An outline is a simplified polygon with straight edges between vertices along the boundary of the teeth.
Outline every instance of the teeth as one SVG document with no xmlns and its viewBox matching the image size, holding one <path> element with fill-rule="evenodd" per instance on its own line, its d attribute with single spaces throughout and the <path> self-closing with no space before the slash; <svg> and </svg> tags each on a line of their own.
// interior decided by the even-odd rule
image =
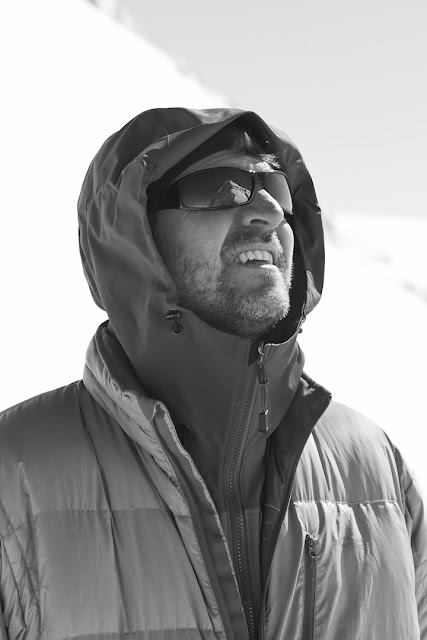
<svg viewBox="0 0 427 640">
<path fill-rule="evenodd" d="M 273 259 L 272 254 L 268 251 L 262 250 L 256 250 L 252 251 L 241 252 L 238 257 L 239 262 L 243 264 L 248 261 L 255 260 L 268 262 L 269 264 L 273 264 Z"/>
</svg>

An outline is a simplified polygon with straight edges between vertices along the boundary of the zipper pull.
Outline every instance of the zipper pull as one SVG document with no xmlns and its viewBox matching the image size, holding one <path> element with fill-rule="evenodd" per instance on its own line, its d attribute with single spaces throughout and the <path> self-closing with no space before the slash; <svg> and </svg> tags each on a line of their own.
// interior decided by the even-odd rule
<svg viewBox="0 0 427 640">
<path fill-rule="evenodd" d="M 316 554 L 315 547 L 314 539 L 309 535 L 306 535 L 306 540 L 305 538 L 307 552 L 309 557 L 309 558 L 313 559 L 316 558 Z"/>
<path fill-rule="evenodd" d="M 168 320 L 173 320 L 173 324 L 171 328 L 171 333 L 176 336 L 181 334 L 183 330 L 183 326 L 177 321 L 182 318 L 182 312 L 178 310 L 174 309 L 170 309 L 164 317 Z"/>
<path fill-rule="evenodd" d="M 256 363 L 261 396 L 261 407 L 259 415 L 259 432 L 264 433 L 268 433 L 268 392 L 267 385 L 269 384 L 264 367 L 264 360 L 265 356 L 264 347 L 264 343 L 260 342 L 257 349 L 258 353 L 258 357 Z"/>
</svg>

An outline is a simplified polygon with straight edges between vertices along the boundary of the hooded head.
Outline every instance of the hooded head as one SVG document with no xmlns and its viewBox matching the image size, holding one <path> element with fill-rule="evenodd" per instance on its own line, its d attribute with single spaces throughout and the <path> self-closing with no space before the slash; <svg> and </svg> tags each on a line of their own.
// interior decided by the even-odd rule
<svg viewBox="0 0 427 640">
<path fill-rule="evenodd" d="M 293 235 L 293 277 L 290 292 L 290 306 L 285 318 L 263 337 L 263 342 L 288 346 L 284 360 L 292 363 L 298 329 L 305 316 L 318 302 L 322 288 L 324 264 L 323 236 L 320 213 L 311 179 L 296 147 L 286 135 L 270 127 L 255 113 L 233 109 L 192 110 L 173 108 L 151 110 L 140 114 L 107 140 L 96 155 L 85 178 L 78 205 L 80 248 L 84 269 L 94 300 L 109 315 L 108 332 L 119 342 L 148 395 L 165 401 L 179 420 L 188 423 L 196 396 L 208 403 L 209 380 L 214 374 L 215 386 L 224 382 L 224 394 L 229 394 L 241 374 L 242 360 L 247 365 L 248 339 L 214 322 L 181 299 L 179 287 L 167 266 L 163 248 L 155 244 L 147 208 L 156 196 L 182 175 L 204 167 L 205 163 L 231 146 L 235 127 L 248 131 L 267 153 L 275 154 L 276 167 L 286 174 L 292 195 L 294 213 L 288 219 Z M 191 389 L 191 398 L 185 399 L 184 386 Z M 248 205 L 237 207 L 240 213 L 250 209 Z"/>
<path fill-rule="evenodd" d="M 107 312 L 112 327 L 123 347 L 127 341 L 123 337 L 123 331 L 140 341 L 152 310 L 167 332 L 172 323 L 166 317 L 172 309 L 181 309 L 175 280 L 165 267 L 152 236 L 147 208 L 155 196 L 178 177 L 208 165 L 204 161 L 219 151 L 231 148 L 236 129 L 247 130 L 266 153 L 275 154 L 275 165 L 288 176 L 293 200 L 293 217 L 288 219 L 294 235 L 294 270 L 290 313 L 270 338 L 276 342 L 285 341 L 293 334 L 301 319 L 312 309 L 319 299 L 323 281 L 323 237 L 318 205 L 310 177 L 297 149 L 285 135 L 269 127 L 254 113 L 235 110 L 216 109 L 201 111 L 181 109 L 155 109 L 141 114 L 108 139 L 96 156 L 86 176 L 79 201 L 80 245 L 85 274 L 96 303 Z M 247 210 L 243 205 L 239 212 Z"/>
</svg>

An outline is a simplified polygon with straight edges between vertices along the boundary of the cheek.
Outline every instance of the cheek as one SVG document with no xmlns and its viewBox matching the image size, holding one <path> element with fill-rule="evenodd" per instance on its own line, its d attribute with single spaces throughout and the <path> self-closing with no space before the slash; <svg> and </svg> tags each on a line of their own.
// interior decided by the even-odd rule
<svg viewBox="0 0 427 640">
<path fill-rule="evenodd" d="M 171 262 L 175 261 L 177 256 L 183 253 L 186 249 L 186 243 L 189 239 L 185 229 L 185 222 L 180 214 L 181 212 L 174 210 L 163 210 L 156 213 L 151 222 L 150 220 L 153 238 L 160 255 L 167 267 L 171 267 Z"/>
<path fill-rule="evenodd" d="M 169 266 L 184 257 L 198 264 L 200 268 L 204 265 L 213 270 L 219 264 L 221 249 L 228 230 L 225 217 L 218 212 L 177 211 L 169 210 L 158 212 L 157 222 L 153 226 L 153 236 L 159 252 L 164 262 Z"/>
<path fill-rule="evenodd" d="M 195 256 L 199 260 L 205 260 L 211 264 L 219 259 L 222 246 L 227 233 L 225 225 L 221 223 L 220 216 L 214 214 L 194 212 L 191 216 L 188 216 L 183 225 L 179 228 L 178 233 L 179 242 L 181 246 L 185 246 L 188 252 Z"/>
</svg>

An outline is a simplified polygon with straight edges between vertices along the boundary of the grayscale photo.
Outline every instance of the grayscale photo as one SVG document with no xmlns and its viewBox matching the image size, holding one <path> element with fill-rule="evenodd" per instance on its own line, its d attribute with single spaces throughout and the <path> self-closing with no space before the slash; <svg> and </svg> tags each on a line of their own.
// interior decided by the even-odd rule
<svg viewBox="0 0 427 640">
<path fill-rule="evenodd" d="M 275 2 L 265 6 L 220 1 L 208 7 L 194 1 L 153 5 L 132 0 L 39 0 L 5 7 L 3 128 L 2 271 L 0 443 L 0 640 L 427 640 L 427 518 L 425 514 L 427 425 L 424 396 L 427 352 L 427 207 L 424 195 L 427 137 L 427 74 L 426 5 L 382 0 L 354 5 L 307 0 L 298 5 Z"/>
</svg>

